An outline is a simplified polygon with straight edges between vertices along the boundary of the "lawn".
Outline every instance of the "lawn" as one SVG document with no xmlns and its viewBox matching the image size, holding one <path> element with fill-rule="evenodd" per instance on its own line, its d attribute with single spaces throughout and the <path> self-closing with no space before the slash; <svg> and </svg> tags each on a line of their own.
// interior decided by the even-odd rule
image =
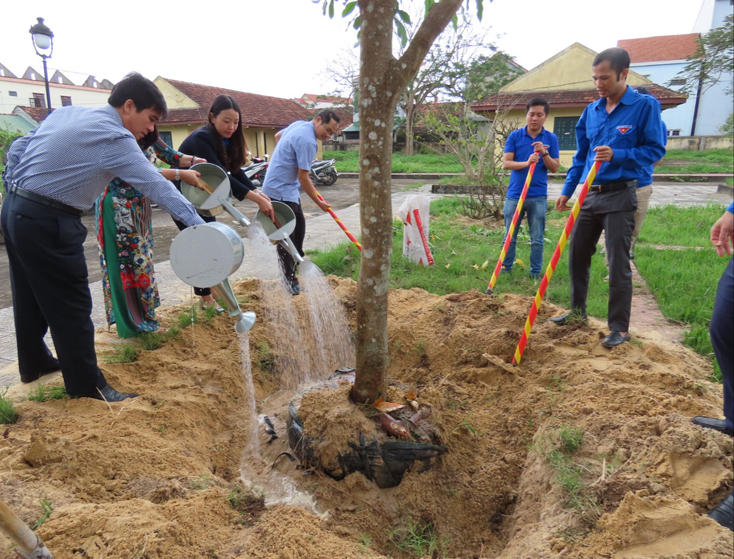
<svg viewBox="0 0 734 559">
<path fill-rule="evenodd" d="M 703 174 L 714 173 L 734 173 L 734 157 L 732 150 L 722 149 L 695 152 L 684 150 L 669 150 L 664 160 L 656 169 L 657 173 Z M 408 156 L 396 151 L 393 155 L 393 161 L 392 172 L 397 173 L 411 172 L 416 173 L 464 173 L 462 168 L 449 154 L 420 154 Z M 337 160 L 336 167 L 341 172 L 359 172 L 359 153 L 355 151 L 346 152 L 342 151 L 325 151 L 323 155 L 324 159 L 329 159 L 333 158 Z M 559 171 L 567 171 L 562 166 Z"/>
<path fill-rule="evenodd" d="M 662 313 L 669 319 L 683 323 L 689 328 L 685 343 L 702 354 L 712 358 L 712 350 L 707 330 L 713 306 L 713 296 L 719 279 L 728 261 L 718 257 L 708 241 L 710 227 L 724 211 L 724 206 L 714 204 L 704 207 L 681 208 L 673 206 L 650 209 L 635 252 L 635 264 L 659 302 Z M 399 222 L 394 223 L 390 287 L 407 289 L 417 286 L 438 295 L 475 289 L 485 291 L 500 253 L 505 228 L 465 218 L 458 213 L 459 203 L 457 198 L 446 197 L 431 202 L 430 239 L 435 265 L 430 268 L 418 266 L 402 257 L 403 225 Z M 529 278 L 529 236 L 523 224 L 518 235 L 517 263 L 512 275 L 500 275 L 494 289 L 495 295 L 508 292 L 534 296 L 540 283 Z M 353 245 L 346 243 L 328 251 L 314 251 L 310 253 L 313 261 L 326 273 L 358 279 L 360 254 Z M 590 315 L 604 319 L 607 315 L 608 283 L 603 280 L 608 272 L 599 254 L 592 262 L 588 311 Z M 569 277 L 566 250 L 554 273 L 544 299 L 563 307 L 569 306 Z M 548 210 L 543 271 L 550 259 L 568 215 Z"/>
</svg>

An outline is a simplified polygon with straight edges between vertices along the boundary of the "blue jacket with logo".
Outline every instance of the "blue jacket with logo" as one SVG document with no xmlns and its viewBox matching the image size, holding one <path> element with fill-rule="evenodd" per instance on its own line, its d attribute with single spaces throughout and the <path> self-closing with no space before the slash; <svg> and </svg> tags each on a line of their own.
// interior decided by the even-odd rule
<svg viewBox="0 0 734 559">
<path fill-rule="evenodd" d="M 610 146 L 613 151 L 612 161 L 602 164 L 594 180 L 594 184 L 600 184 L 642 178 L 645 169 L 665 156 L 665 144 L 661 135 L 662 125 L 660 104 L 654 97 L 637 93 L 628 86 L 624 95 L 611 113 L 606 112 L 606 98 L 601 98 L 586 107 L 576 126 L 577 151 L 573 158 L 573 163 L 568 172 L 562 194 L 570 198 L 579 182 L 586 176 L 593 165 L 595 155 L 594 148 L 601 146 Z"/>
</svg>

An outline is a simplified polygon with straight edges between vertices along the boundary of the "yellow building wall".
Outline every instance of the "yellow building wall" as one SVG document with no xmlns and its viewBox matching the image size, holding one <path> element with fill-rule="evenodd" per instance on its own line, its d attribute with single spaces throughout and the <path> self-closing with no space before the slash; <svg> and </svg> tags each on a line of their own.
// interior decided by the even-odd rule
<svg viewBox="0 0 734 559">
<path fill-rule="evenodd" d="M 585 90 L 594 89 L 594 84 L 591 76 L 593 59 L 599 54 L 577 42 L 528 72 L 520 76 L 502 88 L 500 92 L 504 94 L 516 92 L 527 92 L 532 91 L 542 95 L 543 91 L 572 90 Z M 632 86 L 652 84 L 650 80 L 630 70 L 627 83 Z"/>
<path fill-rule="evenodd" d="M 172 85 L 164 79 L 159 76 L 154 81 L 154 83 L 163 94 L 169 109 L 190 108 L 197 108 L 198 106 L 194 101 Z"/>
</svg>

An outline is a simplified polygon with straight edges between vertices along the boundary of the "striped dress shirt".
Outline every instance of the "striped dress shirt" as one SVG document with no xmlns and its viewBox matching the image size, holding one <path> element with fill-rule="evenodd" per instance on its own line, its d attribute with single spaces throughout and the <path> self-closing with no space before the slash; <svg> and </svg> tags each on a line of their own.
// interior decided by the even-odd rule
<svg viewBox="0 0 734 559">
<path fill-rule="evenodd" d="M 63 203 L 81 210 L 89 210 L 112 178 L 118 177 L 134 187 L 181 221 L 190 226 L 204 223 L 192 205 L 169 181 L 165 180 L 145 156 L 131 132 L 126 129 L 118 112 L 113 106 L 91 108 L 72 106 L 57 109 L 34 131 L 13 143 L 8 155 L 8 171 L 6 179 L 23 189 Z"/>
</svg>

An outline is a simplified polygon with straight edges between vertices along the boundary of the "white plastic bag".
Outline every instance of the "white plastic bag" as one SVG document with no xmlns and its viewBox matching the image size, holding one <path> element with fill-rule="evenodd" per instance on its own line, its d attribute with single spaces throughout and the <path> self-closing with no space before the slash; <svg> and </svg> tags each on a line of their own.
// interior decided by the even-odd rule
<svg viewBox="0 0 734 559">
<path fill-rule="evenodd" d="M 425 266 L 430 266 L 434 264 L 428 241 L 429 237 L 429 212 L 430 202 L 428 197 L 421 195 L 410 195 L 398 209 L 397 216 L 404 222 L 403 256 L 408 258 L 414 263 Z"/>
</svg>

